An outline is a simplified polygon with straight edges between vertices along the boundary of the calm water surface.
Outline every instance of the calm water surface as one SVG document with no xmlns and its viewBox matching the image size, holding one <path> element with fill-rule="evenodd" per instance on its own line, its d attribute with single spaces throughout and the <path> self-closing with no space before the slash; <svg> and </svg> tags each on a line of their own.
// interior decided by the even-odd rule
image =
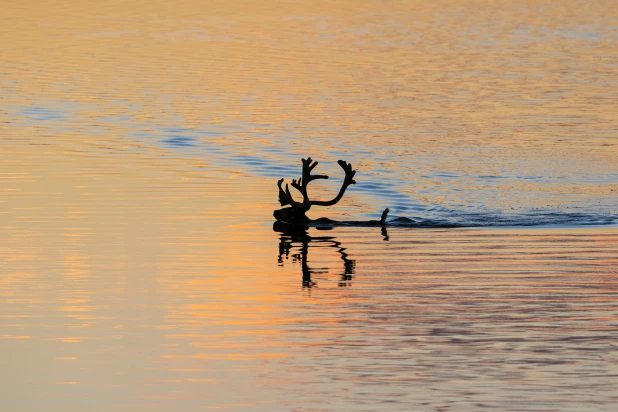
<svg viewBox="0 0 618 412">
<path fill-rule="evenodd" d="M 110 1 L 97 3 L 59 1 L 4 4 L 0 20 L 0 407 L 6 411 L 185 410 L 213 409 L 275 411 L 393 410 L 614 411 L 618 402 L 618 126 L 618 10 L 612 1 L 514 2 L 447 1 L 281 2 Z M 311 183 L 314 198 L 331 198 L 342 178 L 336 159 L 350 160 L 357 170 L 357 182 L 335 208 L 311 210 L 311 217 L 374 219 L 388 206 L 393 216 L 468 228 L 340 228 L 289 233 L 273 230 L 272 211 L 278 207 L 276 179 L 299 177 L 301 156 L 320 160 L 318 170 L 332 179 Z"/>
</svg>

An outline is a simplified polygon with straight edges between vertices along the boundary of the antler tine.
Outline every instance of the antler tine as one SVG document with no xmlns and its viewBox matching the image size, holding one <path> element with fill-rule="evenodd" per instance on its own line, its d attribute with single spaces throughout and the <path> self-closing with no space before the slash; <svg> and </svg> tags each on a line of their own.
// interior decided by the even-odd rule
<svg viewBox="0 0 618 412">
<path fill-rule="evenodd" d="M 307 185 L 312 181 L 318 179 L 328 179 L 328 175 L 311 175 L 311 171 L 318 165 L 318 161 L 313 161 L 311 157 L 306 158 L 308 159 L 302 159 L 302 177 L 298 181 L 297 186 L 292 185 L 297 188 L 301 193 L 303 197 L 302 207 L 308 210 L 310 207 L 311 203 L 310 203 L 307 191 Z"/>
<path fill-rule="evenodd" d="M 330 206 L 336 204 L 343 196 L 348 186 L 357 182 L 353 178 L 356 172 L 352 167 L 352 165 L 342 160 L 338 160 L 337 162 L 344 171 L 345 175 L 343 183 L 341 188 L 337 196 L 333 199 L 329 201 L 309 201 L 309 206 L 313 205 L 326 206 Z"/>
<path fill-rule="evenodd" d="M 286 183 L 285 192 L 287 196 L 291 201 L 291 204 L 295 204 L 298 202 L 295 202 L 289 190 L 289 186 Z"/>
<path fill-rule="evenodd" d="M 351 163 L 348 163 L 342 160 L 338 160 L 338 164 L 342 167 L 345 172 L 345 182 L 347 182 L 347 185 L 351 184 L 355 184 L 356 182 L 353 178 L 355 175 L 356 171 L 353 170 Z"/>
<path fill-rule="evenodd" d="M 295 202 L 290 192 L 289 193 L 289 188 L 287 184 L 286 183 L 285 191 L 283 190 L 282 185 L 282 184 L 284 180 L 283 178 L 278 181 L 279 193 L 279 202 L 281 206 L 290 205 L 294 205 L 298 202 Z"/>
<path fill-rule="evenodd" d="M 295 179 L 292 180 L 291 186 L 293 187 L 303 194 L 302 185 L 302 178 L 299 178 L 298 181 Z"/>
<path fill-rule="evenodd" d="M 302 159 L 303 166 L 302 171 L 302 179 L 304 182 L 303 186 L 305 189 L 308 184 L 310 182 L 317 179 L 328 179 L 328 175 L 310 175 L 311 171 L 318 165 L 318 161 L 312 161 L 311 156 L 306 159 Z"/>
</svg>

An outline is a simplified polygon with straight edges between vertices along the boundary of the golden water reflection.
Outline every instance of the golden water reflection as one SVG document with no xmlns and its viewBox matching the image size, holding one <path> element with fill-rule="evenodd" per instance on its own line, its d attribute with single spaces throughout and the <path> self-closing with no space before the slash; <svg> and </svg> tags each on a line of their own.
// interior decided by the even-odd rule
<svg viewBox="0 0 618 412">
<path fill-rule="evenodd" d="M 618 57 L 615 32 L 616 10 L 607 2 L 597 2 L 592 8 L 571 0 L 559 8 L 534 2 L 501 2 L 485 8 L 476 2 L 408 1 L 385 4 L 375 1 L 298 4 L 291 2 L 211 2 L 207 5 L 188 0 L 170 5 L 166 2 L 104 2 L 96 4 L 57 1 L 38 6 L 6 5 L 0 38 L 3 60 L 1 76 L 5 135 L 12 140 L 61 145 L 75 155 L 92 156 L 143 153 L 164 145 L 199 150 L 207 171 L 242 171 L 267 173 L 269 166 L 249 165 L 245 156 L 258 157 L 267 165 L 310 155 L 329 161 L 342 157 L 363 169 L 366 184 L 390 181 L 398 197 L 392 207 L 397 214 L 434 212 L 437 205 L 458 209 L 485 207 L 507 211 L 526 207 L 614 213 L 617 188 L 615 96 L 618 90 L 614 75 Z M 351 214 L 374 213 L 393 193 L 365 188 L 345 211 Z M 592 197 L 612 206 L 611 210 L 589 201 Z M 152 155 L 152 160 L 168 156 L 163 151 Z"/>
<path fill-rule="evenodd" d="M 617 401 L 618 230 L 610 225 L 618 207 L 615 98 L 618 57 L 615 26 L 617 9 L 611 2 L 547 4 L 533 1 L 481 3 L 476 1 L 246 2 L 81 1 L 4 3 L 0 25 L 0 410 L 101 410 L 384 410 L 611 410 Z M 468 215 L 490 227 L 482 229 L 338 228 L 325 232 L 311 228 L 293 233 L 272 231 L 272 211 L 277 208 L 276 179 L 298 177 L 300 156 L 319 158 L 320 171 L 334 178 L 317 186 L 311 195 L 327 198 L 338 183 L 336 159 L 343 158 L 358 168 L 357 183 L 336 208 L 310 212 L 336 219 L 374 218 L 386 207 L 406 217 L 451 218 Z M 505 229 L 495 225 L 539 223 L 539 216 L 577 227 Z"/>
<path fill-rule="evenodd" d="M 460 407 L 483 404 L 496 409 L 564 405 L 614 404 L 616 352 L 618 233 L 615 229 L 426 229 L 390 228 L 386 234 L 378 228 L 337 228 L 327 232 L 309 229 L 300 233 L 273 233 L 270 218 L 276 193 L 274 182 L 247 176 L 236 178 L 253 189 L 236 198 L 229 186 L 216 186 L 218 178 L 202 178 L 203 192 L 184 182 L 183 170 L 160 173 L 158 165 L 143 161 L 150 171 L 136 176 L 129 168 L 98 179 L 106 170 L 104 165 L 75 159 L 64 168 L 36 148 L 24 153 L 37 161 L 3 165 L 3 175 L 28 176 L 33 187 L 18 179 L 11 188 L 36 193 L 37 207 L 4 209 L 2 244 L 1 350 L 4 354 L 2 378 L 4 404 L 26 410 L 49 404 L 52 410 L 79 410 L 85 401 L 103 408 L 130 410 L 163 407 L 186 410 L 202 407 L 265 410 L 286 410 L 298 407 L 334 410 L 350 407 L 355 400 L 371 407 L 388 401 L 394 409 Z M 78 196 L 71 182 L 77 173 L 93 194 Z M 234 208 L 209 203 L 209 195 L 234 200 Z M 32 204 L 24 193 L 7 199 L 11 203 Z M 273 193 L 267 200 L 260 193 Z"/>
</svg>

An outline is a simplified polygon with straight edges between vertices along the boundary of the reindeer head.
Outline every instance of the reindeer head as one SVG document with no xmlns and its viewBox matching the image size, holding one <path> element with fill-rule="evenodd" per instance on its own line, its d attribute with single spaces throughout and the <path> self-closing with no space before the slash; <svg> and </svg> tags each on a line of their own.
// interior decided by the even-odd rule
<svg viewBox="0 0 618 412">
<path fill-rule="evenodd" d="M 309 220 L 305 214 L 313 205 L 322 206 L 330 206 L 339 202 L 348 186 L 356 183 L 353 178 L 356 172 L 352 169 L 352 165 L 342 160 L 338 160 L 338 163 L 345 173 L 343 184 L 337 196 L 333 199 L 329 201 L 310 200 L 307 191 L 307 187 L 310 182 L 317 179 L 328 179 L 327 175 L 311 175 L 311 171 L 319 164 L 316 160 L 314 163 L 310 157 L 306 159 L 302 159 L 302 174 L 301 178 L 292 180 L 291 186 L 299 191 L 303 197 L 302 203 L 294 200 L 289 190 L 288 184 L 285 185 L 285 191 L 282 187 L 283 179 L 278 180 L 279 194 L 279 201 L 282 206 L 290 205 L 279 210 L 275 210 L 273 214 L 276 220 L 281 221 L 286 221 L 292 223 L 301 222 L 305 222 Z"/>
</svg>

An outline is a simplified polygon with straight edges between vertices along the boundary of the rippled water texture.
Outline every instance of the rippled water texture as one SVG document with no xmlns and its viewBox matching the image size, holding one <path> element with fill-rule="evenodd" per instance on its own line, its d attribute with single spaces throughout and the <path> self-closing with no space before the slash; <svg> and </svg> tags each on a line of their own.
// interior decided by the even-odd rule
<svg viewBox="0 0 618 412">
<path fill-rule="evenodd" d="M 0 407 L 6 411 L 183 410 L 213 409 L 271 411 L 399 410 L 614 411 L 618 402 L 618 146 L 618 9 L 613 1 L 411 1 L 389 2 L 121 1 L 86 2 L 58 0 L 4 3 L 0 16 Z M 359 172 L 338 206 L 311 209 L 310 216 L 347 220 L 375 219 L 389 206 L 392 218 L 405 217 L 432 227 L 337 227 L 327 230 L 273 231 L 272 211 L 278 207 L 276 179 L 299 177 L 301 156 L 321 161 L 316 171 L 332 176 L 310 184 L 313 198 L 331 198 L 342 182 L 336 159 L 347 159 Z"/>
</svg>

